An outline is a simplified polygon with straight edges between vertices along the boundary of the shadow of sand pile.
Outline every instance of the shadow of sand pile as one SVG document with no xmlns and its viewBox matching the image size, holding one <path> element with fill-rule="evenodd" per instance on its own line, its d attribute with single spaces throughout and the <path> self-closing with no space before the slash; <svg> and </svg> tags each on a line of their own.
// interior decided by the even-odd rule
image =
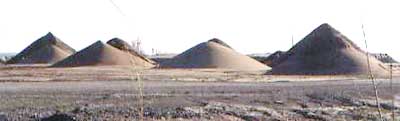
<svg viewBox="0 0 400 121">
<path fill-rule="evenodd" d="M 67 67 L 88 66 L 95 66 L 116 65 L 131 65 L 137 67 L 153 67 L 153 64 L 150 63 L 140 57 L 131 54 L 131 53 L 124 51 L 119 50 L 119 49 L 107 44 L 102 43 L 101 41 L 98 41 L 86 48 L 76 53 L 61 61 L 54 64 L 53 67 Z"/>
<path fill-rule="evenodd" d="M 164 63 L 161 63 L 161 67 L 168 68 L 222 68 L 226 69 L 249 70 L 265 70 L 269 69 L 269 67 L 245 55 L 243 55 L 228 47 L 231 47 L 220 40 L 216 39 L 212 39 L 212 40 L 205 42 L 199 44 L 195 46 L 176 56 L 170 60 Z"/>
<path fill-rule="evenodd" d="M 7 60 L 7 64 L 51 64 L 66 58 L 76 52 L 75 51 L 75 50 L 66 44 L 56 37 L 51 33 L 48 33 L 48 34 L 42 37 L 34 42 L 22 51 L 8 61 Z"/>
<path fill-rule="evenodd" d="M 121 39 L 117 38 L 114 38 L 110 40 L 106 43 L 120 50 L 125 51 L 131 54 L 136 57 L 138 57 L 150 63 L 154 64 L 157 63 L 148 58 L 143 55 L 142 55 L 135 51 L 135 49 L 130 45 L 126 42 Z"/>
<path fill-rule="evenodd" d="M 366 53 L 357 46 L 350 40 L 328 24 L 322 24 L 308 35 L 302 40 L 293 47 L 285 54 L 281 58 L 278 63 L 268 74 L 296 75 L 309 75 L 307 74 L 316 75 L 326 75 L 345 74 L 343 75 L 352 74 L 368 74 L 368 66 Z M 373 74 L 378 75 L 386 75 L 388 72 L 385 67 L 383 63 L 378 60 L 374 57 L 370 56 L 369 60 L 371 69 Z"/>
</svg>

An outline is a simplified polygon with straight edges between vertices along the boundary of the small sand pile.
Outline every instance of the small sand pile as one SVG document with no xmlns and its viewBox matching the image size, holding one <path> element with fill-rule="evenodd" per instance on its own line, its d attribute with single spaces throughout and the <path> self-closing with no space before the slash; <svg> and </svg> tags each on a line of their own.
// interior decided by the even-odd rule
<svg viewBox="0 0 400 121">
<path fill-rule="evenodd" d="M 375 54 L 370 54 L 372 55 L 379 60 L 384 63 L 399 63 L 389 55 L 385 53 L 373 53 Z"/>
<path fill-rule="evenodd" d="M 155 62 L 150 59 L 149 59 L 143 55 L 142 55 L 135 51 L 133 47 L 123 40 L 118 38 L 114 38 L 110 40 L 106 43 L 114 47 L 119 49 L 120 50 L 128 52 L 134 56 L 140 57 L 141 58 L 146 61 L 150 63 L 155 64 Z"/>
<path fill-rule="evenodd" d="M 367 63 L 367 57 L 364 51 L 363 51 L 350 40 L 339 32 L 327 24 L 322 24 L 308 35 L 304 39 L 298 43 L 287 52 L 283 58 L 282 56 L 282 61 L 271 70 L 270 74 L 297 75 L 324 75 L 347 74 L 368 74 Z M 370 63 L 372 71 L 375 75 L 384 75 L 388 73 L 385 66 L 378 60 L 370 55 Z"/>
<path fill-rule="evenodd" d="M 44 36 L 37 40 L 15 56 L 8 61 L 6 62 L 9 64 L 49 64 L 54 63 L 65 58 L 74 53 L 75 53 L 75 50 L 66 44 L 56 37 L 51 33 L 48 33 L 48 34 Z"/>
<path fill-rule="evenodd" d="M 7 61 L 3 58 L 0 58 L 0 65 L 4 65 L 6 62 Z"/>
<path fill-rule="evenodd" d="M 271 67 L 273 67 L 277 65 L 281 62 L 281 56 L 282 58 L 285 54 L 285 52 L 283 51 L 278 51 L 274 52 L 274 53 L 270 55 L 266 58 L 262 60 L 261 59 L 262 63 L 263 63 Z"/>
<path fill-rule="evenodd" d="M 53 65 L 53 67 L 67 67 L 88 66 L 94 66 L 115 65 L 133 65 L 133 66 L 142 68 L 143 67 L 150 67 L 154 66 L 141 58 L 133 55 L 127 52 L 122 51 L 110 45 L 102 43 L 101 41 L 98 41 L 86 48 Z"/>
<path fill-rule="evenodd" d="M 176 56 L 167 62 L 161 64 L 161 67 L 168 68 L 223 68 L 227 69 L 246 70 L 265 70 L 269 69 L 269 67 L 247 56 L 241 54 L 226 46 L 222 44 L 223 42 L 219 40 L 221 42 L 210 41 L 201 43 L 195 46 Z M 213 39 L 216 40 L 218 39 Z"/>
</svg>

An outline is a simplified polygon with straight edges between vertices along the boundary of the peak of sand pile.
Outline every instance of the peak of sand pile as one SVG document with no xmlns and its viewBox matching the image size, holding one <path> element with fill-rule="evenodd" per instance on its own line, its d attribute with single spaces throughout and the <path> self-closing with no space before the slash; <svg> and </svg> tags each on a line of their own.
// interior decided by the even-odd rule
<svg viewBox="0 0 400 121">
<path fill-rule="evenodd" d="M 133 47 L 123 40 L 119 38 L 114 38 L 112 39 L 108 41 L 107 40 L 107 44 L 108 44 L 112 46 L 121 50 L 126 51 L 134 50 Z"/>
<path fill-rule="evenodd" d="M 211 39 L 207 42 L 214 42 L 226 47 L 233 49 L 233 48 L 223 41 L 219 39 L 215 38 Z"/>
<path fill-rule="evenodd" d="M 22 51 L 8 61 L 6 62 L 9 64 L 51 64 L 63 59 L 76 52 L 75 51 L 75 50 L 66 44 L 49 32 L 49 33 L 42 37 L 37 40 L 30 45 Z"/>
<path fill-rule="evenodd" d="M 136 56 L 143 59 L 144 60 L 150 63 L 155 64 L 155 62 L 150 59 L 149 59 L 143 55 L 138 53 L 139 52 L 136 52 L 134 48 L 125 41 L 121 39 L 117 38 L 114 38 L 110 40 L 106 43 L 120 50 L 128 52 L 134 56 Z"/>
<path fill-rule="evenodd" d="M 104 43 L 100 41 L 98 41 L 86 48 L 76 53 L 61 61 L 54 64 L 53 67 L 67 67 L 88 66 L 95 66 L 116 65 L 131 65 L 137 67 L 143 68 L 144 67 L 152 67 L 153 65 L 142 59 L 136 56 L 134 56 L 127 52 L 123 51 Z"/>
<path fill-rule="evenodd" d="M 318 27 L 309 34 L 301 41 L 294 46 L 290 51 L 317 51 L 322 49 L 320 48 L 326 48 L 322 50 L 332 50 L 348 48 L 353 48 L 363 52 L 358 46 L 349 39 L 327 23 L 324 23 Z"/>
<path fill-rule="evenodd" d="M 323 24 L 317 28 L 309 34 L 288 51 L 282 58 L 282 61 L 271 70 L 270 74 L 295 75 L 334 75 L 338 74 L 342 75 L 361 74 L 368 74 L 367 61 L 367 57 L 365 52 L 363 51 L 350 40 L 328 24 Z M 369 55 L 370 59 L 370 63 L 372 71 L 375 75 L 383 75 L 387 74 L 386 67 L 379 61 L 375 58 Z"/>
<path fill-rule="evenodd" d="M 265 70 L 269 69 L 269 67 L 245 55 L 240 54 L 232 49 L 212 41 L 207 41 L 209 42 L 204 42 L 197 45 L 176 56 L 170 60 L 166 62 L 161 64 L 161 67 L 170 68 L 221 68 L 225 69 L 248 70 Z"/>
</svg>

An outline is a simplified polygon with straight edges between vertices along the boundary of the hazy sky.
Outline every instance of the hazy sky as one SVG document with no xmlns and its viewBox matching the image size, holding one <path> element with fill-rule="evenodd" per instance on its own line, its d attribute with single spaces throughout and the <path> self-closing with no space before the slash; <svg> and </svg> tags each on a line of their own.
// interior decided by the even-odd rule
<svg viewBox="0 0 400 121">
<path fill-rule="evenodd" d="M 273 52 L 277 50 L 288 50 L 291 46 L 291 37 L 293 33 L 295 42 L 299 41 L 307 34 L 322 23 L 328 23 L 350 38 L 361 47 L 365 48 L 362 35 L 361 23 L 364 23 L 370 52 L 379 52 L 388 53 L 400 60 L 400 47 L 398 43 L 400 23 L 399 4 L 396 0 L 295 0 L 164 0 L 112 0 L 120 8 L 123 14 L 108 0 L 0 0 L 0 52 L 19 52 L 35 40 L 50 31 L 62 40 L 74 48 L 79 50 L 98 40 L 105 42 L 114 37 L 119 37 L 128 41 L 135 40 L 139 37 L 142 41 L 144 49 L 149 54 L 152 47 L 162 52 L 179 53 L 199 43 L 215 37 L 225 41 L 238 51 L 244 53 L 252 53 Z"/>
</svg>

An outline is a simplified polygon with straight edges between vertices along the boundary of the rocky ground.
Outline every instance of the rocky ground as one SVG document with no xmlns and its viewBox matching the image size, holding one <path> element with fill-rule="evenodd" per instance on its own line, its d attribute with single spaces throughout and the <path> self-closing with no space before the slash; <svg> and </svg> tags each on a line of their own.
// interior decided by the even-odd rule
<svg viewBox="0 0 400 121">
<path fill-rule="evenodd" d="M 17 121 L 24 120 L 42 120 L 46 121 L 63 120 L 88 120 L 99 121 L 108 120 L 112 121 L 117 120 L 228 120 L 246 120 L 250 121 L 265 120 L 360 120 L 379 120 L 379 116 L 373 90 L 370 81 L 357 77 L 327 77 L 283 76 L 279 77 L 262 75 L 262 72 L 243 72 L 207 70 L 131 70 L 124 68 L 74 68 L 64 69 L 44 68 L 8 67 L 0 69 L 0 121 L 5 120 Z M 396 105 L 392 105 L 391 98 L 399 96 L 400 88 L 399 78 L 394 79 L 394 90 L 391 94 L 390 81 L 382 78 L 377 80 L 382 116 L 384 120 L 391 120 L 391 111 L 393 110 L 396 118 L 400 120 L 399 100 L 396 99 Z"/>
</svg>

